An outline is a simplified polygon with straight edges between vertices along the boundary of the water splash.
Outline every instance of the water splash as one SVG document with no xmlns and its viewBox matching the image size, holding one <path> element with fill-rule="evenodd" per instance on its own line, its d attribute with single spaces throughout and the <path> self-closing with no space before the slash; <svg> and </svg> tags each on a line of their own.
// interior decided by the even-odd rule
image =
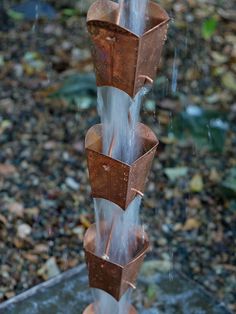
<svg viewBox="0 0 236 314">
<path fill-rule="evenodd" d="M 127 28 L 137 35 L 142 35 L 144 32 L 146 24 L 146 17 L 147 5 L 148 1 L 146 0 L 119 0 L 120 8 L 121 12 L 120 19 L 120 25 Z"/>
</svg>

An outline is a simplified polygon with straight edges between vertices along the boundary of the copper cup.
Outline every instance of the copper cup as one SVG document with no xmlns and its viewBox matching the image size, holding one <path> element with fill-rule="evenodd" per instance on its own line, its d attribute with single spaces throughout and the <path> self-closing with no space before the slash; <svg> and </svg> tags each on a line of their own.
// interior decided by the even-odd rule
<svg viewBox="0 0 236 314">
<path fill-rule="evenodd" d="M 116 204 L 125 210 L 131 202 L 138 194 L 142 195 L 144 191 L 146 182 L 158 144 L 159 143 L 155 135 L 150 128 L 141 123 L 137 124 L 137 131 L 136 133 L 142 146 L 142 155 L 130 165 L 102 154 L 102 126 L 101 124 L 93 126 L 87 133 L 85 141 L 90 181 L 93 197 L 106 199 Z"/>
<path fill-rule="evenodd" d="M 120 265 L 112 262 L 108 260 L 96 255 L 96 227 L 94 223 L 87 231 L 85 235 L 84 241 L 84 245 L 86 260 L 87 265 L 89 274 L 89 283 L 91 288 L 100 289 L 113 296 L 118 302 L 121 298 L 130 287 L 135 289 L 135 284 L 138 274 L 139 270 L 141 266 L 145 256 L 149 248 L 149 242 L 147 234 L 143 230 L 142 228 L 133 230 L 135 232 L 137 243 L 137 247 L 135 252 L 133 252 L 133 258 L 128 264 L 124 265 Z M 130 250 L 133 248 L 127 248 Z"/>
<path fill-rule="evenodd" d="M 148 8 L 148 22 L 144 34 L 140 36 L 133 33 L 129 30 L 119 25 L 119 4 L 112 1 L 106 0 L 98 0 L 90 7 L 87 17 L 87 25 L 93 43 L 93 47 L 92 51 L 97 81 L 97 86 L 112 86 L 124 91 L 133 98 L 142 87 L 153 82 L 155 78 L 167 32 L 169 17 L 165 11 L 159 5 L 154 2 L 150 1 Z"/>
</svg>

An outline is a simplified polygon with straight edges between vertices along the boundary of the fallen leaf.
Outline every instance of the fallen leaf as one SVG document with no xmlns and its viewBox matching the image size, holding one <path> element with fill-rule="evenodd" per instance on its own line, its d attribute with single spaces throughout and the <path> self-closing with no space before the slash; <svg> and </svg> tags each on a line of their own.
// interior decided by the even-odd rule
<svg viewBox="0 0 236 314">
<path fill-rule="evenodd" d="M 6 291 L 5 295 L 7 298 L 8 299 L 9 299 L 15 296 L 15 292 L 11 291 L 7 292 Z"/>
<path fill-rule="evenodd" d="M 215 168 L 212 168 L 210 172 L 210 176 L 209 177 L 210 181 L 215 182 L 213 183 L 218 183 L 221 179 L 221 177 Z"/>
<path fill-rule="evenodd" d="M 3 67 L 5 63 L 4 60 L 4 58 L 1 54 L 0 57 L 0 67 Z"/>
<path fill-rule="evenodd" d="M 198 229 L 201 225 L 200 221 L 194 218 L 189 218 L 184 225 L 182 229 L 184 231 L 190 231 L 196 229 Z"/>
<path fill-rule="evenodd" d="M 3 120 L 0 124 L 0 135 L 3 134 L 4 131 L 11 128 L 12 126 L 12 125 L 11 121 L 7 120 Z"/>
<path fill-rule="evenodd" d="M 72 230 L 73 234 L 77 235 L 80 240 L 83 240 L 84 234 L 85 229 L 84 228 L 83 226 L 79 226 L 77 227 Z"/>
<path fill-rule="evenodd" d="M 149 302 L 153 302 L 156 298 L 157 290 L 157 286 L 154 284 L 150 284 L 147 289 L 147 290 L 146 294 Z"/>
<path fill-rule="evenodd" d="M 33 263 L 37 263 L 38 261 L 38 257 L 39 256 L 28 253 L 24 253 L 23 256 L 25 259 Z"/>
<path fill-rule="evenodd" d="M 7 223 L 7 219 L 5 218 L 6 217 L 0 214 L 0 222 L 4 224 L 5 226 Z"/>
<path fill-rule="evenodd" d="M 56 258 L 54 257 L 52 257 L 47 260 L 47 262 L 37 271 L 38 275 L 42 277 L 42 278 L 46 280 L 54 277 L 60 274 L 60 271 L 56 261 Z"/>
<path fill-rule="evenodd" d="M 200 192 L 202 191 L 204 186 L 202 176 L 200 174 L 196 174 L 192 179 L 190 182 L 190 190 L 193 192 Z"/>
<path fill-rule="evenodd" d="M 47 253 L 49 249 L 47 245 L 43 244 L 37 244 L 36 246 L 35 244 L 34 251 L 34 252 L 39 253 Z"/>
<path fill-rule="evenodd" d="M 199 198 L 195 197 L 194 197 L 188 200 L 188 206 L 191 208 L 196 208 L 198 209 L 202 207 L 201 200 Z"/>
<path fill-rule="evenodd" d="M 91 225 L 90 221 L 83 215 L 80 216 L 80 221 L 82 225 L 86 228 L 89 228 Z"/>
<path fill-rule="evenodd" d="M 31 208 L 26 208 L 24 211 L 26 215 L 32 218 L 38 217 L 39 213 L 39 208 L 37 207 L 33 207 Z"/>
<path fill-rule="evenodd" d="M 222 264 L 222 265 L 225 269 L 229 271 L 236 272 L 236 266 L 235 265 L 227 264 Z"/>
<path fill-rule="evenodd" d="M 216 51 L 213 51 L 211 54 L 212 57 L 217 64 L 222 64 L 228 61 L 228 56 L 224 54 L 222 54 Z"/>
<path fill-rule="evenodd" d="M 14 244 L 17 249 L 22 249 L 24 246 L 24 241 L 20 239 L 17 238 L 13 240 Z"/>
<path fill-rule="evenodd" d="M 235 197 L 236 193 L 236 167 L 235 167 L 233 168 L 232 168 L 228 171 L 227 176 L 223 181 L 221 185 L 222 186 L 224 195 Z"/>
<path fill-rule="evenodd" d="M 173 267 L 171 261 L 167 260 L 151 260 L 149 261 L 145 261 L 142 267 L 140 272 L 141 276 L 143 276 L 147 277 L 155 275 L 157 273 L 168 273 Z"/>
<path fill-rule="evenodd" d="M 230 90 L 232 91 L 236 91 L 236 80 L 235 76 L 232 72 L 228 71 L 222 76 L 222 82 L 224 86 L 225 87 Z"/>
<path fill-rule="evenodd" d="M 80 185 L 75 179 L 71 177 L 67 177 L 65 181 L 66 185 L 71 189 L 75 191 L 78 191 L 80 189 Z"/>
<path fill-rule="evenodd" d="M 203 22 L 202 27 L 202 35 L 204 39 L 210 39 L 215 32 L 217 28 L 218 22 L 215 17 L 211 17 L 207 19 Z"/>
<path fill-rule="evenodd" d="M 12 175 L 16 173 L 17 170 L 16 169 L 13 165 L 7 164 L 0 164 L 0 176 L 7 177 Z"/>
<path fill-rule="evenodd" d="M 164 171 L 168 178 L 172 181 L 173 181 L 180 177 L 186 176 L 188 172 L 188 168 L 186 167 L 177 167 L 175 168 L 166 168 Z"/>
<path fill-rule="evenodd" d="M 22 204 L 17 202 L 12 202 L 14 203 L 10 203 L 8 206 L 8 211 L 15 215 L 19 217 L 23 217 L 24 212 L 24 208 Z"/>
</svg>

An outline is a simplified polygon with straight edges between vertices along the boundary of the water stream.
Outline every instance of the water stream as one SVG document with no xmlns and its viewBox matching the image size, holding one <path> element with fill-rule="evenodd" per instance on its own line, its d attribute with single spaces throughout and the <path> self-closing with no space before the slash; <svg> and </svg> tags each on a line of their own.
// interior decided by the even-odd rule
<svg viewBox="0 0 236 314">
<path fill-rule="evenodd" d="M 146 88 L 141 89 L 134 99 L 122 91 L 113 87 L 98 87 L 98 110 L 101 120 L 103 128 L 103 153 L 113 158 L 131 165 L 140 156 L 142 143 L 140 143 L 136 134 L 137 125 L 140 115 L 140 109 L 143 97 L 147 90 Z M 137 196 L 131 203 L 125 211 L 115 204 L 107 200 L 101 199 L 94 199 L 95 215 L 97 233 L 96 242 L 96 254 L 101 257 L 115 263 L 122 265 L 126 265 L 134 256 L 134 252 L 137 248 L 137 241 L 134 230 L 140 225 L 139 216 L 141 197 Z M 120 8 L 120 24 L 139 35 L 143 33 L 145 28 L 145 21 L 147 4 L 147 0 L 119 0 Z M 93 289 L 93 293 L 95 309 L 96 314 L 128 314 L 131 301 L 131 289 L 129 289 L 119 302 L 105 292 L 97 289 Z"/>
<path fill-rule="evenodd" d="M 146 22 L 146 16 L 147 6 L 148 0 L 119 0 L 119 3 L 121 8 L 120 21 L 120 25 L 129 29 L 134 33 L 138 35 L 142 35 L 144 31 Z"/>
</svg>

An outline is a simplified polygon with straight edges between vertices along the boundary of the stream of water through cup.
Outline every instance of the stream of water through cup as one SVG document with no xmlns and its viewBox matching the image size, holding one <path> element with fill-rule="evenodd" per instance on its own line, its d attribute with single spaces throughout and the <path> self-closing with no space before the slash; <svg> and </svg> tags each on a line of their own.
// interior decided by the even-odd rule
<svg viewBox="0 0 236 314">
<path fill-rule="evenodd" d="M 140 114 L 140 109 L 143 97 L 147 91 L 147 88 L 141 89 L 133 100 L 124 92 L 115 87 L 98 87 L 98 112 L 101 119 L 103 135 L 103 154 L 104 154 L 130 165 L 139 157 L 142 152 L 142 145 L 136 132 Z M 139 215 L 141 201 L 141 197 L 137 196 L 130 204 L 125 211 L 110 201 L 103 199 L 94 199 L 96 230 L 96 254 L 101 257 L 110 261 L 121 265 L 125 265 L 132 260 L 135 251 L 137 247 L 137 240 L 134 230 L 140 226 Z M 120 25 L 129 29 L 140 36 L 144 31 L 145 27 L 145 20 L 147 5 L 147 0 L 119 0 L 120 10 Z M 131 287 L 118 303 L 112 296 L 101 290 L 93 289 L 94 303 L 96 314 L 128 314 L 131 301 Z M 104 233 L 104 228 L 109 231 Z"/>
</svg>

